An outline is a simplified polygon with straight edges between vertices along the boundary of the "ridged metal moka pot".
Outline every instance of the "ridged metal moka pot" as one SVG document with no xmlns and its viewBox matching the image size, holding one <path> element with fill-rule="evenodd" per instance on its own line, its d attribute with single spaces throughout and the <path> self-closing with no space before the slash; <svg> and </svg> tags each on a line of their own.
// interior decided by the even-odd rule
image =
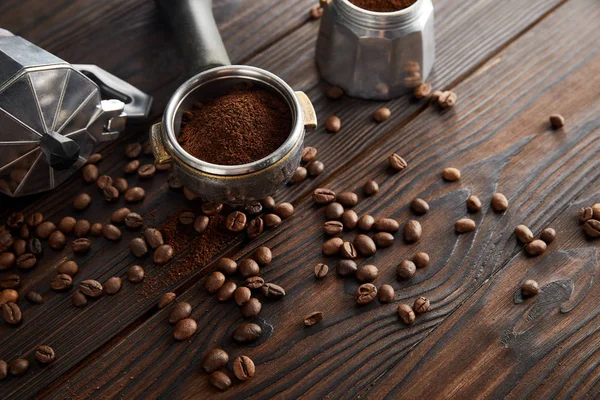
<svg viewBox="0 0 600 400">
<path fill-rule="evenodd" d="M 321 0 L 324 11 L 321 21 L 316 54 L 318 67 L 323 78 L 331 84 L 340 87 L 350 96 L 366 99 L 385 100 L 397 97 L 416 87 L 427 79 L 433 67 L 435 55 L 434 20 L 434 8 L 431 0 L 418 0 L 412 5 L 396 12 L 375 12 L 363 9 L 353 4 L 348 0 Z"/>
</svg>

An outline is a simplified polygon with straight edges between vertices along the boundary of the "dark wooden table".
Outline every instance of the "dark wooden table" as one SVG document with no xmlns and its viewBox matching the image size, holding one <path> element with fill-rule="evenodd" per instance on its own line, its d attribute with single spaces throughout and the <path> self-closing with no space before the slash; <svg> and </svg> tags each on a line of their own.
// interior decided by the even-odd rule
<svg viewBox="0 0 600 400">
<path fill-rule="evenodd" d="M 242 236 L 216 245 L 210 237 L 194 240 L 190 247 L 209 249 L 209 262 L 189 269 L 177 269 L 191 249 L 180 252 L 167 266 L 155 266 L 150 258 L 141 260 L 148 276 L 143 284 L 126 284 L 116 296 L 106 296 L 78 310 L 71 303 L 70 295 L 53 292 L 48 285 L 60 262 L 74 257 L 81 267 L 75 281 L 123 276 L 130 265 L 141 262 L 129 254 L 128 243 L 138 232 L 126 232 L 118 244 L 95 238 L 92 251 L 83 256 L 48 250 L 37 268 L 22 275 L 21 293 L 36 289 L 46 301 L 37 307 L 21 300 L 25 321 L 16 328 L 0 322 L 0 359 L 31 358 L 37 344 L 50 344 L 58 354 L 57 362 L 45 369 L 34 363 L 26 376 L 0 381 L 0 398 L 138 398 L 142 399 L 271 398 L 595 398 L 600 392 L 600 289 L 597 282 L 599 241 L 586 239 L 576 218 L 579 207 L 600 202 L 600 5 L 597 0 L 435 0 L 437 57 L 432 83 L 435 89 L 451 89 L 459 95 L 458 105 L 446 112 L 406 97 L 385 103 L 393 117 L 379 125 L 370 116 L 383 104 L 347 98 L 336 101 L 327 99 L 313 59 L 318 22 L 308 19 L 313 0 L 215 0 L 215 14 L 232 61 L 263 67 L 279 75 L 312 99 L 322 123 L 330 113 L 341 116 L 343 129 L 333 136 L 321 128 L 306 137 L 306 144 L 317 147 L 327 170 L 320 176 L 283 190 L 275 199 L 294 203 L 296 216 L 251 242 Z M 152 0 L 4 0 L 0 5 L 0 25 L 71 62 L 97 64 L 154 96 L 153 121 L 157 120 L 169 96 L 186 77 L 178 51 Z M 395 245 L 368 260 L 381 270 L 375 284 L 391 283 L 396 290 L 395 303 L 356 307 L 352 296 L 358 282 L 330 275 L 318 282 L 312 275 L 313 265 L 324 260 L 321 254 L 323 211 L 314 206 L 309 193 L 318 186 L 357 191 L 367 179 L 376 179 L 382 189 L 375 197 L 362 198 L 355 211 L 406 220 L 412 217 L 408 205 L 415 196 L 428 200 L 432 211 L 419 219 L 425 231 L 419 243 L 409 246 L 397 238 Z M 280 302 L 265 302 L 258 321 L 266 331 L 259 343 L 244 347 L 231 342 L 230 333 L 242 320 L 234 303 L 220 304 L 203 290 L 204 279 L 219 256 L 244 257 L 263 244 L 272 247 L 276 260 L 261 271 L 266 280 L 285 286 L 288 295 Z M 2 222 L 11 211 L 41 212 L 54 223 L 68 215 L 105 223 L 116 206 L 108 206 L 94 187 L 77 175 L 52 193 L 16 200 L 0 197 Z M 233 356 L 248 354 L 257 364 L 256 377 L 221 394 L 211 387 L 199 364 L 203 353 L 214 347 L 223 347 Z M 167 187 L 165 172 L 139 184 L 149 192 L 144 202 L 131 208 L 156 227 L 186 207 L 198 207 Z M 167 309 L 157 309 L 157 297 L 169 290 L 191 303 L 200 329 L 190 341 L 174 342 Z M 102 151 L 100 173 L 123 177 L 125 144 L 147 141 L 148 124 L 132 128 Z M 512 232 L 522 222 L 536 233 L 551 225 L 559 236 L 542 257 L 526 257 Z M 395 266 L 418 251 L 428 251 L 433 262 L 408 282 L 395 280 Z M 409 327 L 400 321 L 395 311 L 399 302 L 411 302 L 421 294 L 431 299 L 431 310 Z M 484 201 L 483 211 L 473 215 L 478 227 L 475 233 L 456 236 L 453 223 L 466 215 L 465 200 L 472 192 Z M 522 280 L 535 278 L 543 289 L 540 295 L 517 305 L 513 300 Z M 404 173 L 392 174 L 386 168 L 386 157 L 395 151 L 410 163 Z M 500 215 L 489 208 L 489 198 L 497 190 L 509 198 L 510 208 Z M 93 206 L 81 213 L 72 209 L 72 198 L 83 190 L 93 195 Z M 448 165 L 462 169 L 461 182 L 443 183 L 439 172 Z M 313 309 L 325 312 L 323 322 L 305 329 L 301 318 Z M 547 121 L 550 113 L 561 113 L 567 120 L 565 129 L 551 130 Z M 128 177 L 131 186 L 138 178 Z"/>
</svg>

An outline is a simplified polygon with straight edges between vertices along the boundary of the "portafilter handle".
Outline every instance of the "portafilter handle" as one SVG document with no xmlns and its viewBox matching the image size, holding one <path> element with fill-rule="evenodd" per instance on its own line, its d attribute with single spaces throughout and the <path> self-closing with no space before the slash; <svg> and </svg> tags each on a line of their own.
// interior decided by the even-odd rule
<svg viewBox="0 0 600 400">
<path fill-rule="evenodd" d="M 155 0 L 164 13 L 176 37 L 180 49 L 184 56 L 190 73 L 194 75 L 211 68 L 231 64 L 212 12 L 212 0 Z"/>
</svg>

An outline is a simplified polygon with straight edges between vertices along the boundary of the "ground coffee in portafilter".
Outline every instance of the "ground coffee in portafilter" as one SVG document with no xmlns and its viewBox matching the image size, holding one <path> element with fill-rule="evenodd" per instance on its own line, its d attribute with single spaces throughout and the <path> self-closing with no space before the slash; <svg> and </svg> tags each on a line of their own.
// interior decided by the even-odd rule
<svg viewBox="0 0 600 400">
<path fill-rule="evenodd" d="M 410 6 L 418 0 L 350 0 L 350 2 L 361 8 L 371 11 L 380 12 L 392 12 L 401 10 Z"/>
<path fill-rule="evenodd" d="M 184 150 L 199 159 L 210 163 L 222 165 L 241 165 L 262 159 L 272 153 L 280 147 L 290 134 L 292 125 L 291 111 L 286 103 L 281 97 L 262 89 L 251 89 L 247 90 L 237 90 L 210 100 L 203 104 L 198 103 L 194 105 L 194 109 L 184 113 L 181 130 L 178 140 Z"/>
</svg>

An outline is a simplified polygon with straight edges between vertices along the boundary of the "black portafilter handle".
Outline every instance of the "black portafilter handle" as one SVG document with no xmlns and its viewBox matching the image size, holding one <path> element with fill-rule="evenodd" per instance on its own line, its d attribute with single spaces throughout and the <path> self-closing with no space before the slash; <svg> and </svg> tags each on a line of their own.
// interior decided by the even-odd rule
<svg viewBox="0 0 600 400">
<path fill-rule="evenodd" d="M 175 34 L 179 46 L 190 72 L 194 75 L 211 68 L 231 64 L 212 12 L 212 0 L 156 0 Z"/>
</svg>

